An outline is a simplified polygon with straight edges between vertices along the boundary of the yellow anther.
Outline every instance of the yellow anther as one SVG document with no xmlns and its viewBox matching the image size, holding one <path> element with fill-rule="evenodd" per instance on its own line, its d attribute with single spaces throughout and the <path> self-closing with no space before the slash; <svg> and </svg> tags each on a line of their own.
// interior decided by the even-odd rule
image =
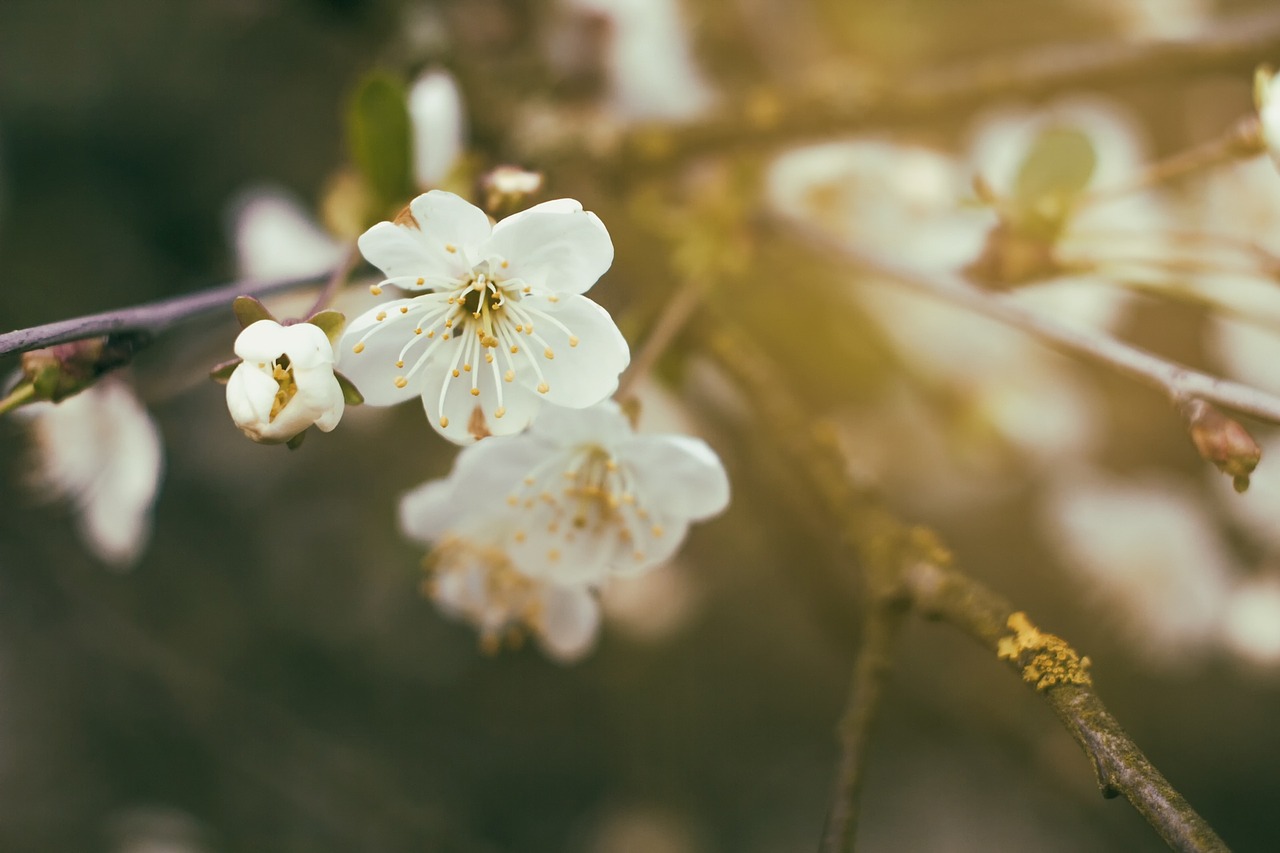
<svg viewBox="0 0 1280 853">
<path fill-rule="evenodd" d="M 576 347 L 580 344 L 580 339 L 576 336 L 570 336 L 569 343 L 570 347 Z"/>
<path fill-rule="evenodd" d="M 640 551 L 635 551 L 633 556 L 636 561 L 643 561 L 645 557 L 644 552 Z"/>
<path fill-rule="evenodd" d="M 449 418 L 446 416 L 442 416 L 440 420 L 440 424 L 442 428 L 447 428 L 449 424 Z"/>
<path fill-rule="evenodd" d="M 448 333 L 447 331 L 442 334 L 441 339 L 446 341 L 449 340 L 451 336 L 449 332 Z"/>
<path fill-rule="evenodd" d="M 516 332 L 522 332 L 524 327 L 520 324 L 516 324 L 514 328 Z"/>
<path fill-rule="evenodd" d="M 423 333 L 423 329 L 419 327 L 414 329 L 414 334 L 416 335 L 420 335 Z"/>
<path fill-rule="evenodd" d="M 447 252 L 452 253 L 457 253 L 457 247 L 452 244 L 446 244 L 445 248 Z"/>
<path fill-rule="evenodd" d="M 519 500 L 517 496 L 513 494 L 507 496 L 506 501 L 508 505 L 513 507 L 518 506 Z"/>
<path fill-rule="evenodd" d="M 522 289 L 522 293 L 526 294 L 530 294 L 532 289 L 530 285 L 525 285 Z"/>
<path fill-rule="evenodd" d="M 485 357 L 486 363 L 491 364 L 494 362 L 494 355 L 490 352 L 486 352 Z"/>
<path fill-rule="evenodd" d="M 547 554 L 548 559 L 554 561 L 559 560 L 561 555 L 559 549 L 550 549 Z"/>
<path fill-rule="evenodd" d="M 499 419 L 503 417 L 506 413 L 506 408 L 500 406 L 494 411 L 494 415 L 495 419 Z"/>
<path fill-rule="evenodd" d="M 431 330 L 431 331 L 427 333 L 427 338 L 430 339 L 434 337 L 435 335 L 435 330 Z"/>
<path fill-rule="evenodd" d="M 549 392 L 549 385 L 545 382 L 541 382 L 537 387 L 537 391 L 544 394 Z"/>
<path fill-rule="evenodd" d="M 357 354 L 361 353 L 365 348 L 364 342 L 359 342 L 361 343 L 356 343 L 353 347 L 353 352 Z"/>
<path fill-rule="evenodd" d="M 375 316 L 376 321 L 384 321 L 387 315 L 385 311 L 381 311 Z"/>
<path fill-rule="evenodd" d="M 507 370 L 503 377 L 505 382 L 511 383 L 515 378 L 515 374 L 513 370 Z"/>
<path fill-rule="evenodd" d="M 404 366 L 404 361 L 399 359 L 396 363 L 396 367 L 399 368 L 403 368 Z"/>
<path fill-rule="evenodd" d="M 425 279 L 419 276 L 416 280 L 416 285 L 420 286 L 424 284 L 425 283 Z"/>
<path fill-rule="evenodd" d="M 516 345 L 512 345 L 510 348 L 510 352 L 513 354 L 517 354 L 519 351 L 519 347 Z"/>
<path fill-rule="evenodd" d="M 409 310 L 408 306 L 401 306 L 399 310 L 401 314 L 407 314 Z"/>
<path fill-rule="evenodd" d="M 408 381 L 405 377 L 401 376 L 395 378 L 394 383 L 397 388 L 402 388 L 407 387 Z"/>
<path fill-rule="evenodd" d="M 478 387 L 474 387 L 470 389 L 471 396 L 479 396 L 480 394 Z"/>
<path fill-rule="evenodd" d="M 525 541 L 527 537 L 525 531 L 517 531 L 513 534 L 513 538 L 516 542 L 521 543 Z"/>
<path fill-rule="evenodd" d="M 509 267 L 509 261 L 505 260 L 504 260 L 500 263 L 501 268 L 505 269 Z"/>
<path fill-rule="evenodd" d="M 370 288 L 370 294 L 376 296 L 381 295 L 383 291 L 381 287 L 377 285 L 372 285 Z"/>
<path fill-rule="evenodd" d="M 452 370 L 452 376 L 456 378 L 460 376 L 460 371 L 456 368 Z"/>
<path fill-rule="evenodd" d="M 659 525 L 654 525 L 651 529 L 651 533 L 656 539 L 662 536 L 664 532 L 663 528 Z"/>
<path fill-rule="evenodd" d="M 464 363 L 463 368 L 463 372 L 471 372 L 473 368 L 471 364 L 467 363 Z"/>
<path fill-rule="evenodd" d="M 554 354 L 553 350 L 548 346 L 544 351 L 545 358 L 550 359 L 554 359 Z"/>
<path fill-rule="evenodd" d="M 558 303 L 560 301 L 558 296 L 554 295 L 549 295 L 547 298 L 548 302 L 554 303 Z"/>
</svg>

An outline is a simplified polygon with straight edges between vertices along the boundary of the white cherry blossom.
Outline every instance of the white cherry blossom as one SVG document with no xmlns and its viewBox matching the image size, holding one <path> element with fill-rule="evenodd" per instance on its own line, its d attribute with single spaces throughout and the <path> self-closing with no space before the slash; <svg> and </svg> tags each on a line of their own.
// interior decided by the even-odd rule
<svg viewBox="0 0 1280 853">
<path fill-rule="evenodd" d="M 605 226 L 571 198 L 545 202 L 492 225 L 484 212 L 452 193 L 433 191 L 415 198 L 397 221 L 375 224 L 358 240 L 362 253 L 388 276 L 374 291 L 390 286 L 406 293 L 353 320 L 343 339 L 340 366 L 371 405 L 391 405 L 420 395 L 432 425 L 445 437 L 461 445 L 485 436 L 517 433 L 531 421 L 542 400 L 575 409 L 593 405 L 610 396 L 630 358 L 628 346 L 606 311 L 583 295 L 612 264 L 613 247 Z"/>
<path fill-rule="evenodd" d="M 227 383 L 227 406 L 234 422 L 247 436 L 260 443 L 280 443 L 289 441 L 313 424 L 326 433 L 335 428 L 344 412 L 344 394 L 334 374 L 332 346 L 324 331 L 308 322 L 284 326 L 272 320 L 263 319 L 252 323 L 241 332 L 235 343 L 235 354 L 244 360 L 233 372 Z"/>
<path fill-rule="evenodd" d="M 1269 68 L 1259 68 L 1255 78 L 1255 100 L 1263 138 L 1268 152 L 1275 163 L 1280 167 L 1280 76 Z"/>
<path fill-rule="evenodd" d="M 33 441 L 33 486 L 49 498 L 63 498 L 74 504 L 79 536 L 96 556 L 115 567 L 128 568 L 137 562 L 150 536 L 152 511 L 164 465 L 160 431 L 126 382 L 109 376 L 76 395 L 56 404 L 41 402 L 19 409 L 17 415 L 26 421 Z"/>
</svg>

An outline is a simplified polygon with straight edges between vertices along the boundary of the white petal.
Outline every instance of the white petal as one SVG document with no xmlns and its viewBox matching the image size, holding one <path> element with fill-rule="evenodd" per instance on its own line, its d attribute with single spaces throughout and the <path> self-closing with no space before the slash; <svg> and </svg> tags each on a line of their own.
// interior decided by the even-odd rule
<svg viewBox="0 0 1280 853">
<path fill-rule="evenodd" d="M 462 99 L 456 82 L 451 74 L 439 69 L 426 72 L 414 82 L 408 94 L 407 107 L 412 125 L 414 165 L 417 180 L 420 185 L 430 186 L 438 184 L 447 176 L 461 155 L 465 143 L 466 123 Z"/>
<path fill-rule="evenodd" d="M 518 381 L 506 382 L 501 375 L 495 376 L 493 366 L 485 362 L 482 349 L 470 372 L 462 369 L 474 352 L 465 350 L 455 362 L 456 349 L 449 350 L 447 359 L 443 354 L 435 357 L 424 370 L 419 390 L 422 396 L 424 408 L 432 425 L 442 436 L 457 444 L 469 444 L 486 435 L 510 435 L 522 431 L 533 418 L 541 404 L 535 392 Z M 466 347 L 471 336 L 458 339 L 458 346 Z M 479 395 L 472 395 L 473 380 Z M 455 365 L 459 373 L 457 377 L 451 376 Z M 504 372 L 504 363 L 498 362 L 499 371 Z"/>
<path fill-rule="evenodd" d="M 610 399 L 597 405 L 580 409 L 549 406 L 541 413 L 530 429 L 530 433 L 556 446 L 567 448 L 590 444 L 595 444 L 610 450 L 631 439 L 634 434 L 629 421 L 617 404 Z"/>
<path fill-rule="evenodd" d="M 418 226 L 417 234 L 435 250 L 442 251 L 445 258 L 456 258 L 465 254 L 471 264 L 483 259 L 472 256 L 477 248 L 485 243 L 491 236 L 492 226 L 488 216 L 479 208 L 455 194 L 438 190 L 433 190 L 415 198 L 409 205 Z M 449 245 L 457 247 L 457 252 L 447 252 Z"/>
<path fill-rule="evenodd" d="M 345 408 L 345 399 L 341 388 L 329 364 L 309 369 L 294 368 L 293 374 L 297 392 L 286 408 L 297 406 L 308 411 L 310 420 L 325 433 L 335 428 L 340 420 Z"/>
<path fill-rule="evenodd" d="M 595 595 L 585 586 L 547 585 L 542 592 L 543 612 L 537 635 L 540 643 L 548 654 L 564 662 L 577 660 L 590 651 L 594 644 L 600 625 L 600 607 Z"/>
<path fill-rule="evenodd" d="M 267 424 L 279 385 L 274 379 L 254 364 L 244 362 L 237 366 L 228 381 L 226 388 L 226 394 L 229 413 L 237 426 L 243 429 L 259 424 Z"/>
<path fill-rule="evenodd" d="M 576 408 L 591 406 L 609 397 L 616 389 L 619 376 L 630 362 L 629 347 L 610 316 L 604 309 L 585 297 L 577 295 L 566 295 L 553 304 L 544 298 L 532 297 L 521 300 L 520 308 L 533 311 L 534 332 L 547 344 L 546 348 L 525 336 L 521 338 L 523 345 L 530 350 L 549 388 L 544 398 L 555 405 Z M 536 388 L 538 380 L 526 359 L 517 359 L 517 380 Z M 578 338 L 577 346 L 570 346 L 570 336 Z M 554 358 L 545 358 L 545 348 L 550 349 Z"/>
<path fill-rule="evenodd" d="M 532 507 L 516 510 L 516 522 L 503 544 L 515 565 L 526 575 L 550 582 L 573 584 L 594 584 L 605 580 L 612 565 L 618 561 L 625 548 L 628 554 L 631 548 L 614 530 L 600 531 L 593 525 L 587 530 L 574 530 L 570 512 L 558 511 L 556 506 L 537 500 Z"/>
<path fill-rule="evenodd" d="M 398 507 L 399 527 L 404 534 L 425 544 L 434 542 L 457 524 L 460 509 L 456 501 L 454 483 L 451 478 L 441 478 L 424 483 L 401 497 Z"/>
<path fill-rule="evenodd" d="M 339 344 L 338 369 L 360 390 L 366 404 L 374 406 L 394 405 L 421 394 L 421 384 L 408 383 L 404 388 L 396 386 L 396 378 L 404 375 L 413 362 L 431 342 L 413 333 L 418 324 L 413 309 L 427 296 L 414 299 L 400 299 L 383 303 L 359 316 L 349 324 Z M 404 346 L 415 338 L 419 339 L 412 350 L 405 356 L 406 368 L 396 367 Z M 409 314 L 400 314 L 402 305 L 412 308 Z M 353 350 L 363 339 L 363 348 L 358 353 Z M 384 313 L 387 317 L 379 322 L 377 316 Z M 376 327 L 380 327 L 371 335 L 367 334 Z"/>
<path fill-rule="evenodd" d="M 613 245 L 605 227 L 595 214 L 582 210 L 579 203 L 570 199 L 561 199 L 543 203 L 504 219 L 495 226 L 492 237 L 482 251 L 487 256 L 498 256 L 509 262 L 509 274 L 550 292 L 564 294 L 585 292 L 609 269 L 614 255 Z"/>
<path fill-rule="evenodd" d="M 646 506 L 678 518 L 700 520 L 719 513 L 729 504 L 729 482 L 722 464 L 712 449 L 700 439 L 682 436 L 652 436 L 640 435 L 618 452 L 619 462 L 626 465 L 636 484 L 636 490 Z"/>
<path fill-rule="evenodd" d="M 332 345 L 327 335 L 318 326 L 304 322 L 282 328 L 283 352 L 289 356 L 291 366 L 295 369 L 307 370 L 324 367 L 329 368 L 327 372 L 332 373 L 331 365 L 335 362 Z"/>
<path fill-rule="evenodd" d="M 284 327 L 276 321 L 264 319 L 255 322 L 241 331 L 234 344 L 235 354 L 247 362 L 272 362 L 284 353 Z"/>
<path fill-rule="evenodd" d="M 275 188 L 254 188 L 233 203 L 234 236 L 238 267 L 242 277 L 264 280 L 310 276 L 330 270 L 338 263 L 342 250 L 338 243 L 314 222 L 294 196 Z"/>
<path fill-rule="evenodd" d="M 630 546 L 625 553 L 618 553 L 611 566 L 614 575 L 626 577 L 635 576 L 667 562 L 676 554 L 688 532 L 688 523 L 682 518 L 660 514 L 652 514 L 645 520 L 634 519 L 630 527 L 633 538 Z"/>
<path fill-rule="evenodd" d="M 403 277 L 426 279 L 425 286 L 437 286 L 442 279 L 457 279 L 468 273 L 474 248 L 487 240 L 491 231 L 488 217 L 480 209 L 451 193 L 434 190 L 414 198 L 409 207 L 416 225 L 385 222 L 374 225 L 359 238 L 358 245 L 365 258 L 378 267 L 390 278 Z"/>
</svg>

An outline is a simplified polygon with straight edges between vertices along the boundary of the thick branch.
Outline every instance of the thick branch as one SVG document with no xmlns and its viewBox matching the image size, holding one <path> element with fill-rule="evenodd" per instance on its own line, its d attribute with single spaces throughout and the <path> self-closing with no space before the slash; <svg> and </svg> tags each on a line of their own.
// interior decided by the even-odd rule
<svg viewBox="0 0 1280 853">
<path fill-rule="evenodd" d="M 1280 398 L 1257 389 L 1200 372 L 1096 332 L 1060 323 L 1043 314 L 976 287 L 956 274 L 927 272 L 855 249 L 803 227 L 795 226 L 792 230 L 806 240 L 842 257 L 862 270 L 893 280 L 914 291 L 943 300 L 1028 333 L 1067 354 L 1102 364 L 1163 392 L 1174 405 L 1197 398 L 1274 423 L 1280 423 Z"/>
<path fill-rule="evenodd" d="M 1166 81 L 1173 75 L 1224 71 L 1245 74 L 1280 50 L 1280 10 L 1268 9 L 1223 20 L 1208 26 L 1197 38 L 1172 42 L 1137 42 L 1115 39 L 1070 45 L 1039 45 L 1023 53 L 935 68 L 894 80 L 877 91 L 814 98 L 791 92 L 776 94 L 773 108 L 761 112 L 749 106 L 678 128 L 651 127 L 635 131 L 625 141 L 618 169 L 634 170 L 637 163 L 658 166 L 674 164 L 705 153 L 784 144 L 871 129 L 908 126 L 921 121 L 935 121 L 941 116 L 964 116 L 994 98 L 1033 97 L 1084 87 L 1113 86 L 1138 79 Z M 564 156 L 578 158 L 583 153 L 576 148 Z"/>
<path fill-rule="evenodd" d="M 1225 843 L 1156 769 L 1106 709 L 1090 684 L 1060 683 L 1036 688 L 1093 763 L 1098 783 L 1104 796 L 1124 795 L 1173 850 L 1189 853 L 1211 853 L 1229 850 Z M 915 605 L 924 616 L 945 621 L 966 633 L 996 654 L 1001 651 L 1001 640 L 1008 638 L 1013 609 L 1005 599 L 958 571 L 926 562 L 911 567 L 905 579 Z M 1027 680 L 1027 661 L 1015 657 L 1008 663 Z"/>
<path fill-rule="evenodd" d="M 154 336 L 182 322 L 219 311 L 230 311 L 231 302 L 239 295 L 264 296 L 314 284 L 323 277 L 312 276 L 262 282 L 248 281 L 235 282 L 219 288 L 171 298 L 133 307 L 70 319 L 0 334 L 0 356 L 92 337 L 130 332 Z"/>
</svg>

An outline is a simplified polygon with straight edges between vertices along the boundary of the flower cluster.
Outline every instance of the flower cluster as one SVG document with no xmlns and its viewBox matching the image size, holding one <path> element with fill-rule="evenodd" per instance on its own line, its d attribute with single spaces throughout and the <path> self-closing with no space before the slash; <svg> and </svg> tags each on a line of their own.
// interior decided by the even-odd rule
<svg viewBox="0 0 1280 853">
<path fill-rule="evenodd" d="M 691 523 L 721 511 L 728 502 L 728 481 L 718 458 L 703 442 L 682 436 L 639 436 L 611 397 L 630 358 L 627 343 L 606 311 L 583 295 L 613 263 L 613 244 L 601 220 L 569 198 L 546 202 L 492 224 L 485 212 L 453 194 L 435 189 L 414 199 L 394 221 L 376 224 L 359 238 L 360 251 L 387 276 L 371 289 L 375 297 L 390 289 L 400 294 L 352 320 L 339 345 L 339 365 L 370 405 L 383 407 L 420 396 L 431 425 L 444 437 L 464 447 L 449 478 L 428 483 L 403 498 L 400 514 L 404 533 L 431 546 L 427 592 L 444 611 L 476 624 L 487 647 L 496 648 L 511 634 L 531 633 L 551 655 L 568 660 L 583 654 L 594 640 L 601 617 L 596 592 L 612 577 L 640 573 L 672 557 Z"/>
</svg>

